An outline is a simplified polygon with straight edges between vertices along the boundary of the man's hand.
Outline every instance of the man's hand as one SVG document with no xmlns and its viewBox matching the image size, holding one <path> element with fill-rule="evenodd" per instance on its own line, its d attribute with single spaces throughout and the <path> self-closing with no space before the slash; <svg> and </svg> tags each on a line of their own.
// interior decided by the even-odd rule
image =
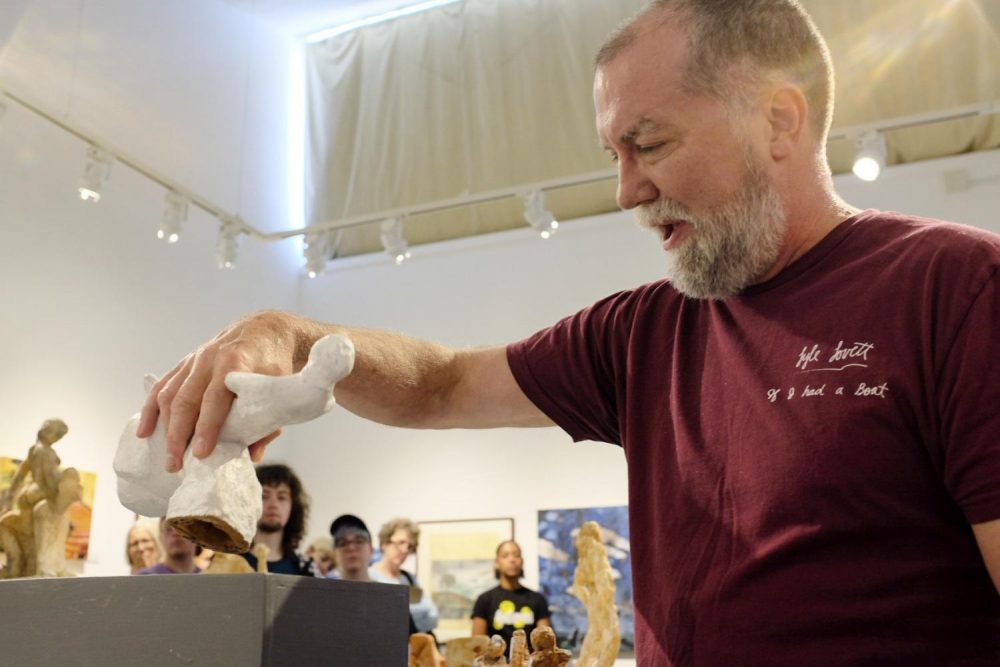
<svg viewBox="0 0 1000 667">
<path fill-rule="evenodd" d="M 174 472 L 180 469 L 184 451 L 190 441 L 195 456 L 203 458 L 212 452 L 235 396 L 226 386 L 224 381 L 227 374 L 236 371 L 276 375 L 285 375 L 294 372 L 300 351 L 300 339 L 295 333 L 295 325 L 300 322 L 291 315 L 275 312 L 262 312 L 236 322 L 182 361 L 153 385 L 145 401 L 136 435 L 141 438 L 150 437 L 159 419 L 166 419 L 167 449 L 167 471 Z M 261 460 L 265 446 L 280 434 L 279 430 L 250 445 L 250 455 L 255 460 Z"/>
</svg>

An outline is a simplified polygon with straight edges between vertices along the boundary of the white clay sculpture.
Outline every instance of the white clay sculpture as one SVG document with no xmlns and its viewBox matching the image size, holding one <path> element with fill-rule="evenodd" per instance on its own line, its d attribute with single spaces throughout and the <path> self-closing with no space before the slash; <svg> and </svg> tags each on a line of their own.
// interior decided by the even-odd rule
<svg viewBox="0 0 1000 667">
<path fill-rule="evenodd" d="M 176 473 L 166 473 L 166 441 L 163 420 L 159 421 L 153 434 L 147 440 L 135 437 L 140 415 L 135 415 L 124 428 L 114 462 L 119 498 L 124 506 L 144 516 L 165 517 L 176 530 L 205 547 L 229 553 L 242 553 L 248 550 L 262 512 L 261 489 L 247 447 L 285 425 L 306 422 L 322 415 L 334 407 L 333 389 L 336 383 L 351 372 L 354 362 L 354 346 L 346 337 L 334 334 L 318 340 L 311 349 L 307 364 L 295 375 L 277 376 L 235 372 L 226 375 L 225 384 L 236 396 L 213 453 L 203 459 L 195 458 L 189 449 L 185 452 L 182 469 Z M 148 392 L 151 378 L 147 377 Z"/>
</svg>

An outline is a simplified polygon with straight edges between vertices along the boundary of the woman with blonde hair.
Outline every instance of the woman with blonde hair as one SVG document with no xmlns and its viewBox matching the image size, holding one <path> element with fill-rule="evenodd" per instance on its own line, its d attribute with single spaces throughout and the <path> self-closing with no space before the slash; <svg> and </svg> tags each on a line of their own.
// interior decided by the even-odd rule
<svg viewBox="0 0 1000 667">
<path fill-rule="evenodd" d="M 402 565 L 408 556 L 416 551 L 420 530 L 411 520 L 404 518 L 391 519 L 383 525 L 379 533 L 380 546 L 382 553 L 382 558 L 369 568 L 369 577 L 377 582 L 409 585 L 410 591 L 410 613 L 417 632 L 429 633 L 437 626 L 439 614 L 437 607 L 427 594 L 418 586 L 414 575 L 402 569 Z"/>
<path fill-rule="evenodd" d="M 131 575 L 135 575 L 140 570 L 154 565 L 160 561 L 161 549 L 157 538 L 158 528 L 155 520 L 139 519 L 131 527 L 127 533 L 126 550 L 126 559 L 129 565 Z"/>
</svg>

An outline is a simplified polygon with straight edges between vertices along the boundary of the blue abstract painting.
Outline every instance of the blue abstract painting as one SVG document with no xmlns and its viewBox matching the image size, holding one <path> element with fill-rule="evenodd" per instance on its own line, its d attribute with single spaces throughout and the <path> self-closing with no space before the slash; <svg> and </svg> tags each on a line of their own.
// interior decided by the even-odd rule
<svg viewBox="0 0 1000 667">
<path fill-rule="evenodd" d="M 602 527 L 602 540 L 607 551 L 616 586 L 616 603 L 618 608 L 622 639 L 619 657 L 628 658 L 634 656 L 634 620 L 627 506 L 614 507 L 542 510 L 538 512 L 540 589 L 549 604 L 552 622 L 560 647 L 571 650 L 577 656 L 587 629 L 587 615 L 582 603 L 568 592 L 572 584 L 577 560 L 576 539 L 580 526 L 587 521 L 596 521 Z"/>
</svg>

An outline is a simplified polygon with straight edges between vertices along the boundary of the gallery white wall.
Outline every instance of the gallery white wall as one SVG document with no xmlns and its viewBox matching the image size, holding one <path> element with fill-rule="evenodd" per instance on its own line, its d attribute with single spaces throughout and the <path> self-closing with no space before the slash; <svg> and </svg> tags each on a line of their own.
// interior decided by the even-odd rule
<svg viewBox="0 0 1000 667">
<path fill-rule="evenodd" d="M 111 463 L 121 428 L 143 400 L 142 374 L 163 372 L 227 322 L 245 312 L 288 304 L 300 259 L 295 240 L 269 246 L 244 242 L 235 270 L 220 272 L 215 263 L 216 220 L 193 208 L 178 243 L 168 246 L 154 235 L 163 208 L 164 190 L 118 163 L 98 205 L 82 202 L 75 191 L 85 162 L 86 144 L 11 102 L 0 122 L 0 387 L 0 455 L 23 458 L 44 418 L 64 418 L 71 431 L 55 448 L 65 464 L 98 473 L 87 575 L 126 574 L 123 545 L 132 514 L 118 503 Z M 153 0 L 88 3 L 54 1 L 6 2 L 0 12 L 0 82 L 211 200 L 265 229 L 288 227 L 287 146 L 289 43 L 252 19 L 220 3 L 193 0 L 165 3 Z"/>
</svg>

